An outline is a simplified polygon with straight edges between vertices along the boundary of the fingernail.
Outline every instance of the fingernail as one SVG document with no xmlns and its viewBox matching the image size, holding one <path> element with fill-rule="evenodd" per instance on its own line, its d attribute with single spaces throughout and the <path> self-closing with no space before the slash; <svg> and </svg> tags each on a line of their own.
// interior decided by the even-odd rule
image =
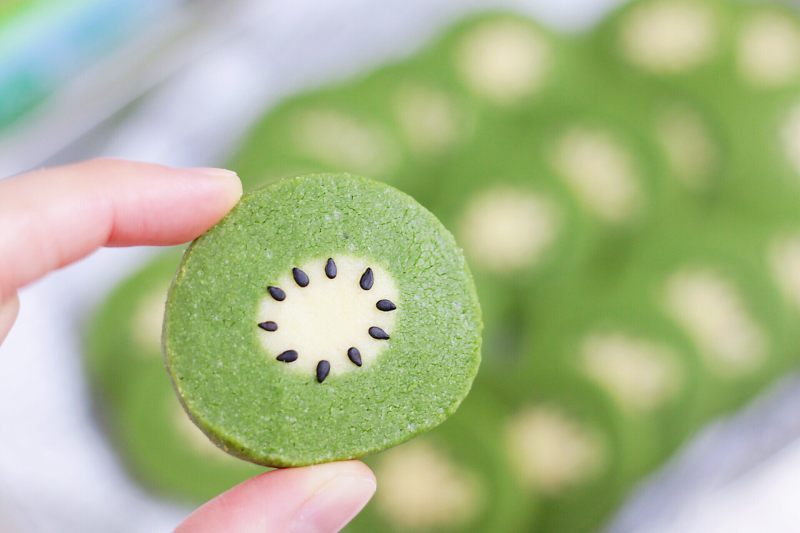
<svg viewBox="0 0 800 533">
<path fill-rule="evenodd" d="M 225 169 L 220 168 L 208 167 L 197 167 L 186 169 L 192 172 L 196 172 L 210 177 L 228 178 L 233 177 L 238 177 L 237 173 L 233 171 Z"/>
<path fill-rule="evenodd" d="M 3 341 L 13 325 L 16 319 L 19 309 L 19 302 L 18 297 L 15 295 L 6 301 L 0 300 L 0 345 Z"/>
<path fill-rule="evenodd" d="M 373 478 L 348 475 L 341 475 L 333 478 L 318 489 L 311 498 L 304 503 L 294 517 L 290 529 L 291 533 L 327 533 L 340 531 L 365 506 L 376 490 L 376 485 Z"/>
</svg>

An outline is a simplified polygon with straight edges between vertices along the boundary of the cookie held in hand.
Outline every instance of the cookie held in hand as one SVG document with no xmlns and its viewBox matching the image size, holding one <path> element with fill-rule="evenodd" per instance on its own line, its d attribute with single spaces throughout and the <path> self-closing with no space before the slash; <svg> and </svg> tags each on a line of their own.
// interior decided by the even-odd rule
<svg viewBox="0 0 800 533">
<path fill-rule="evenodd" d="M 354 458 L 398 444 L 443 422 L 467 395 L 480 363 L 481 318 L 476 293 L 461 250 L 439 221 L 412 198 L 388 186 L 355 176 L 321 174 L 288 179 L 246 195 L 231 213 L 188 248 L 169 293 L 163 339 L 166 364 L 176 390 L 189 416 L 220 448 L 249 461 L 270 466 L 296 466 Z"/>
</svg>

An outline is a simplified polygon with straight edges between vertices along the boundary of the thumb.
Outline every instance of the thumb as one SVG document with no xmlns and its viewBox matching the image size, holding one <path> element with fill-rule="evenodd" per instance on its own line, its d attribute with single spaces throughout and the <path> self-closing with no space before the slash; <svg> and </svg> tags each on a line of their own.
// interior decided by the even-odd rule
<svg viewBox="0 0 800 533">
<path fill-rule="evenodd" d="M 224 532 L 241 533 L 277 531 L 284 532 L 323 533 L 340 531 L 364 507 L 376 490 L 376 482 L 373 474 L 364 464 L 356 461 L 348 461 L 305 467 L 270 471 L 244 482 L 205 504 L 194 512 L 176 529 L 176 533 L 209 533 Z"/>
</svg>

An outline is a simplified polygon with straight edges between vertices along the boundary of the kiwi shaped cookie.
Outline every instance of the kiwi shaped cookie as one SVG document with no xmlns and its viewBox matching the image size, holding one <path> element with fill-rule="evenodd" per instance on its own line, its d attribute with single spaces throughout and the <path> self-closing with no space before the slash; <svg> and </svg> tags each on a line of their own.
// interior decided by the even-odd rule
<svg viewBox="0 0 800 533">
<path fill-rule="evenodd" d="M 383 118 L 375 116 L 371 106 L 362 105 L 365 100 L 387 100 L 389 96 L 382 91 L 377 95 L 370 80 L 359 80 L 298 95 L 284 101 L 255 124 L 229 164 L 242 175 L 246 186 L 262 185 L 280 177 L 327 171 L 340 172 L 348 171 L 371 176 L 392 184 L 401 162 L 406 159 L 397 132 L 390 127 Z"/>
<path fill-rule="evenodd" d="M 580 44 L 584 47 L 582 68 L 578 70 L 573 84 L 564 90 L 569 91 L 569 97 L 626 121 L 641 137 L 649 139 L 655 146 L 666 167 L 668 180 L 675 186 L 674 198 L 666 198 L 670 212 L 680 209 L 703 207 L 717 197 L 727 169 L 729 133 L 715 113 L 702 98 L 648 78 L 634 68 L 617 64 L 614 59 L 599 53 L 598 37 L 592 33 L 580 38 Z"/>
<path fill-rule="evenodd" d="M 181 407 L 163 370 L 162 364 L 159 374 L 150 373 L 132 378 L 129 390 L 119 403 L 119 407 L 113 413 L 120 419 L 115 429 L 117 446 L 124 462 L 135 478 L 146 488 L 173 501 L 190 504 L 199 504 L 216 496 L 243 481 L 265 471 L 263 467 L 239 460 L 214 446 L 192 422 Z"/>
<path fill-rule="evenodd" d="M 207 500 L 264 470 L 257 466 L 237 460 L 213 445 L 191 422 L 182 409 L 165 374 L 161 354 L 161 331 L 168 286 L 180 260 L 180 250 L 171 250 L 159 255 L 144 268 L 116 288 L 102 304 L 88 327 L 86 365 L 94 395 L 94 404 L 112 444 L 132 477 L 152 492 L 178 502 L 197 504 Z"/>
<path fill-rule="evenodd" d="M 482 322 L 476 292 L 462 252 L 438 220 L 408 196 L 384 184 L 345 174 L 320 174 L 287 179 L 245 195 L 231 213 L 188 248 L 169 292 L 164 325 L 164 357 L 175 388 L 189 416 L 212 440 L 229 453 L 258 464 L 281 467 L 355 458 L 396 445 L 441 423 L 454 412 L 468 392 L 479 367 Z"/>
<path fill-rule="evenodd" d="M 746 257 L 751 270 L 761 283 L 768 285 L 769 293 L 773 295 L 774 306 L 779 312 L 779 317 L 787 334 L 787 339 L 782 342 L 789 348 L 786 355 L 793 361 L 797 361 L 800 355 L 797 350 L 792 348 L 800 345 L 800 330 L 793 326 L 800 316 L 800 216 L 795 208 L 788 211 L 774 210 L 768 217 L 750 218 L 729 210 L 718 213 L 708 220 L 713 228 L 724 228 L 729 241 L 735 239 L 735 245 L 742 250 L 747 250 Z"/>
<path fill-rule="evenodd" d="M 704 377 L 698 354 L 680 328 L 670 322 L 648 298 L 634 275 L 623 272 L 620 280 L 610 287 L 598 287 L 592 280 L 574 279 L 552 288 L 549 294 L 540 294 L 536 306 L 543 309 L 525 329 L 528 336 L 528 362 L 527 373 L 560 376 L 576 373 L 594 384 L 610 397 L 629 431 L 638 435 L 638 445 L 641 467 L 638 474 L 648 473 L 665 459 L 695 430 L 698 417 L 696 405 L 703 397 L 698 385 Z M 548 331 L 561 331 L 560 335 L 548 335 Z"/>
<path fill-rule="evenodd" d="M 93 388 L 99 397 L 98 406 L 105 410 L 109 404 L 116 405 L 117 400 L 126 395 L 131 381 L 128 376 L 134 377 L 150 372 L 163 373 L 163 367 L 160 355 L 161 333 L 166 295 L 170 281 L 180 260 L 180 251 L 172 250 L 159 255 L 130 277 L 119 284 L 99 306 L 87 324 L 85 366 Z"/>
<path fill-rule="evenodd" d="M 457 413 L 430 433 L 366 459 L 376 475 L 380 488 L 375 497 L 346 530 L 353 532 L 396 531 L 434 531 L 438 532 L 473 531 L 522 531 L 535 512 L 537 502 L 519 484 L 499 437 L 502 432 L 498 416 L 505 408 L 483 384 L 480 377 Z"/>
<path fill-rule="evenodd" d="M 437 192 L 439 180 L 431 178 L 445 171 L 447 162 L 474 133 L 474 118 L 464 96 L 450 92 L 447 86 L 421 75 L 414 63 L 403 62 L 386 66 L 361 78 L 339 85 L 290 98 L 265 115 L 253 128 L 228 165 L 247 178 L 245 186 L 262 185 L 281 177 L 321 172 L 349 172 L 368 175 L 405 191 L 425 205 Z"/>
<path fill-rule="evenodd" d="M 800 16 L 796 9 L 776 3 L 712 0 L 642 0 L 628 4 L 611 15 L 590 35 L 591 49 L 612 70 L 666 87 L 674 93 L 685 94 L 705 106 L 724 129 L 729 148 L 726 153 L 726 168 L 719 199 L 740 210 L 766 216 L 777 206 L 789 209 L 796 204 L 800 187 L 800 167 L 798 163 L 798 90 L 800 82 Z"/>
<path fill-rule="evenodd" d="M 513 372 L 514 366 L 521 358 L 517 340 L 524 329 L 526 312 L 534 291 L 569 273 L 590 245 L 591 230 L 587 218 L 573 199 L 569 190 L 550 172 L 536 165 L 536 158 L 527 150 L 512 150 L 506 153 L 487 148 L 492 142 L 509 140 L 516 143 L 518 132 L 506 121 L 498 120 L 493 123 L 494 128 L 479 132 L 474 142 L 455 159 L 441 179 L 440 196 L 434 202 L 435 212 L 447 226 L 452 228 L 459 244 L 463 246 L 477 285 L 485 323 L 484 338 L 484 371 Z"/>
<path fill-rule="evenodd" d="M 527 527 L 518 530 L 529 531 L 596 531 L 620 503 L 634 466 L 638 466 L 639 447 L 638 436 L 627 428 L 621 415 L 607 395 L 592 383 L 575 373 L 542 373 L 520 372 L 502 377 L 482 373 L 478 380 L 483 379 L 495 399 L 503 405 L 494 422 L 500 426 L 495 438 L 502 453 L 511 466 L 514 480 L 520 485 L 527 500 L 537 503 L 527 509 Z"/>
<path fill-rule="evenodd" d="M 452 86 L 453 90 L 469 95 L 475 106 L 487 114 L 506 113 L 512 116 L 521 109 L 533 107 L 545 102 L 562 89 L 575 67 L 571 40 L 539 24 L 530 18 L 507 12 L 485 12 L 462 19 L 451 28 L 432 46 L 421 55 L 419 61 L 425 71 Z"/>
<path fill-rule="evenodd" d="M 774 277 L 768 266 L 768 252 L 751 237 L 750 224 L 737 218 L 698 214 L 695 220 L 686 219 L 666 233 L 654 232 L 652 242 L 645 244 L 630 266 L 631 281 L 651 304 L 686 336 L 699 357 L 702 370 L 702 395 L 696 403 L 701 422 L 739 407 L 776 378 L 794 367 L 796 359 L 791 309 L 779 286 L 781 277 Z M 779 259 L 791 262 L 791 248 L 777 247 L 774 268 L 781 269 Z M 781 258 L 781 252 L 790 254 Z"/>
</svg>

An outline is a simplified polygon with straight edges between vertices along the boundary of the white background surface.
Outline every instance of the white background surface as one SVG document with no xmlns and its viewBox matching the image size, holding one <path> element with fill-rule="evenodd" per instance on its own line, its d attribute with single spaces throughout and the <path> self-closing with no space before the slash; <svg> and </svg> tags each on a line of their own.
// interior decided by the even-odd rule
<svg viewBox="0 0 800 533">
<path fill-rule="evenodd" d="M 121 53 L 129 64 L 153 46 L 169 41 L 156 63 L 125 72 L 114 58 L 89 73 L 52 104 L 18 136 L 0 140 L 0 175 L 9 175 L 39 164 L 100 155 L 108 155 L 194 166 L 219 163 L 254 116 L 286 94 L 409 53 L 462 12 L 489 5 L 515 6 L 544 22 L 566 29 L 581 28 L 597 18 L 613 1 L 575 0 L 486 3 L 445 0 L 338 1 L 301 0 L 281 2 L 240 1 L 235 9 L 208 5 L 191 13 L 177 11 Z M 170 530 L 187 511 L 151 499 L 128 480 L 95 423 L 81 367 L 81 328 L 87 314 L 106 292 L 153 252 L 147 249 L 104 250 L 21 291 L 22 312 L 9 338 L 0 348 L 0 532 L 149 532 Z M 800 386 L 790 380 L 737 419 L 710 428 L 633 500 L 611 529 L 615 531 L 779 532 L 800 530 L 800 442 L 792 442 L 800 432 Z M 137 96 L 139 103 L 126 109 L 125 121 L 106 120 Z M 187 39 L 166 39 L 182 32 L 192 36 Z"/>
</svg>

